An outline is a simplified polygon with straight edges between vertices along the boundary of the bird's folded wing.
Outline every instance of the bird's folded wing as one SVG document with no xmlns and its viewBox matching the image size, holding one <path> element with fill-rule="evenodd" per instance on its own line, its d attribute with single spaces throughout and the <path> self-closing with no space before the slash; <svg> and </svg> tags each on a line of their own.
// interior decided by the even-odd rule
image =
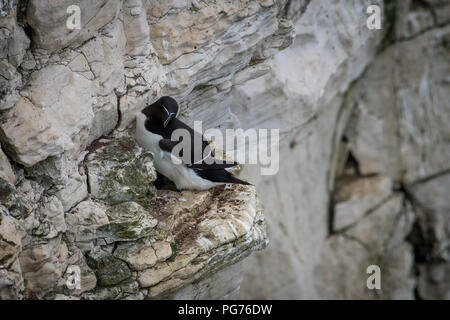
<svg viewBox="0 0 450 320">
<path fill-rule="evenodd" d="M 161 150 L 169 152 L 171 155 L 172 161 L 177 164 L 183 164 L 190 168 L 195 169 L 206 169 L 208 170 L 230 168 L 239 164 L 236 162 L 232 162 L 220 160 L 214 158 L 209 146 L 205 147 L 209 149 L 208 155 L 201 159 L 197 161 L 193 161 L 194 157 L 194 148 L 191 148 L 191 156 L 188 162 L 183 155 L 183 150 L 181 150 L 180 155 L 176 155 L 172 153 L 173 149 L 180 141 L 175 141 L 168 139 L 161 139 L 159 142 L 159 146 Z"/>
</svg>

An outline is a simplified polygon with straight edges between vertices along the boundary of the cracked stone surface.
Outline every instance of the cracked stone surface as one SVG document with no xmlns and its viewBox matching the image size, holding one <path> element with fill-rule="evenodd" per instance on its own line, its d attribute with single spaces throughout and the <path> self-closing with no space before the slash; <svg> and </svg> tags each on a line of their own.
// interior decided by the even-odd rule
<svg viewBox="0 0 450 320">
<path fill-rule="evenodd" d="M 444 285 L 446 264 L 441 257 L 445 255 L 447 239 L 445 206 L 448 200 L 440 200 L 440 190 L 445 190 L 443 179 L 449 168 L 447 147 L 448 125 L 448 68 L 449 4 L 441 1 L 382 1 L 384 34 L 367 33 L 363 23 L 355 24 L 351 21 L 366 21 L 361 12 L 370 4 L 366 0 L 333 6 L 329 1 L 312 1 L 302 10 L 302 3 L 291 2 L 287 12 L 295 21 L 296 37 L 292 46 L 279 54 L 269 63 L 274 67 L 267 75 L 234 88 L 232 110 L 249 127 L 278 127 L 286 129 L 280 144 L 280 171 L 274 178 L 260 178 L 258 171 L 244 168 L 244 177 L 264 187 L 259 191 L 267 212 L 268 232 L 272 245 L 263 253 L 254 255 L 249 259 L 240 297 L 268 299 L 324 298 L 331 299 L 448 298 L 448 286 Z M 380 264 L 382 275 L 382 291 L 368 291 L 366 269 L 369 264 Z M 420 197 L 433 209 L 424 209 L 413 193 L 423 184 Z M 281 110 L 274 118 L 264 117 L 267 110 Z M 394 221 L 399 230 L 394 232 L 388 225 Z M 380 245 L 392 242 L 392 249 L 386 250 Z M 248 109 L 247 105 L 259 105 L 258 111 Z M 287 107 L 278 109 L 280 103 Z"/>
<path fill-rule="evenodd" d="M 231 285 L 214 291 L 204 287 L 205 283 L 213 283 L 212 275 L 222 269 L 241 270 L 242 266 L 230 268 L 255 250 L 260 250 L 267 246 L 264 217 L 254 187 L 226 186 L 202 192 L 185 191 L 181 192 L 161 191 L 156 192 L 152 183 L 156 175 L 151 161 L 153 155 L 142 150 L 132 138 L 124 133 L 117 136 L 101 138 L 90 145 L 82 165 L 87 171 L 91 193 L 89 198 L 80 202 L 66 212 L 57 196 L 43 195 L 38 183 L 29 181 L 18 188 L 2 179 L 0 228 L 1 298 L 88 299 L 151 299 L 169 297 L 185 286 L 196 286 L 195 296 L 199 298 L 220 297 L 233 293 L 237 295 L 242 278 L 226 272 L 220 279 L 234 279 Z M 67 284 L 71 276 L 70 268 L 77 267 L 79 278 L 79 287 L 69 287 Z M 95 183 L 102 185 L 101 192 L 92 191 Z"/>
<path fill-rule="evenodd" d="M 237 261 L 246 256 L 253 250 L 262 249 L 268 244 L 265 232 L 265 222 L 253 187 L 241 186 L 227 186 L 216 188 L 210 191 L 197 192 L 183 191 L 180 197 L 176 192 L 168 191 L 158 191 L 158 196 L 150 207 L 160 209 L 156 211 L 151 211 L 158 220 L 158 232 L 165 235 L 166 242 L 159 242 L 152 244 L 157 260 L 153 268 L 138 272 L 138 281 L 144 286 L 152 286 L 148 293 L 148 298 L 157 297 L 163 293 L 172 292 L 186 284 L 191 283 L 191 276 L 195 279 L 203 279 L 207 274 L 225 267 L 227 260 Z"/>
<path fill-rule="evenodd" d="M 253 187 L 228 187 L 201 192 L 182 191 L 181 196 L 178 192 L 160 191 L 145 210 L 137 203 L 127 202 L 117 205 L 102 204 L 91 200 L 82 202 L 65 216 L 68 225 L 67 240 L 87 254 L 87 264 L 96 274 L 99 288 L 93 293 L 82 293 L 83 298 L 102 298 L 107 294 L 117 293 L 118 297 L 125 297 L 121 286 L 131 281 L 137 282 L 135 293 L 147 291 L 146 297 L 151 299 L 172 294 L 184 286 L 206 278 L 210 274 L 238 261 L 255 250 L 264 248 L 267 244 L 264 219 Z M 126 205 L 126 209 L 116 207 Z"/>
<path fill-rule="evenodd" d="M 90 193 L 92 198 L 109 203 L 120 203 L 128 201 L 132 201 L 144 203 L 154 195 L 155 189 L 152 184 L 156 177 L 156 172 L 152 165 L 153 155 L 139 147 L 132 136 L 121 136 L 117 137 L 101 138 L 91 145 L 85 161 L 85 166 L 89 183 Z"/>
<path fill-rule="evenodd" d="M 247 0 L 214 1 L 172 0 L 113 0 L 75 1 L 81 10 L 81 29 L 69 31 L 66 27 L 68 1 L 7 0 L 0 5 L 0 299 L 128 299 L 281 298 L 372 299 L 401 298 L 448 299 L 449 240 L 447 187 L 449 174 L 449 43 L 450 3 L 438 0 L 414 1 Z M 191 126 L 194 120 L 203 120 L 203 128 L 280 128 L 279 172 L 273 176 L 261 176 L 258 166 L 244 166 L 239 174 L 256 187 L 229 186 L 202 192 L 155 191 L 152 155 L 136 146 L 130 136 L 136 112 L 164 95 L 172 95 L 180 102 L 180 118 Z M 383 14 L 383 30 L 366 29 L 366 6 L 380 4 Z M 381 291 L 368 291 L 366 285 L 368 264 L 380 265 L 383 280 Z M 79 269 L 80 287 L 71 289 L 67 285 L 72 275 L 70 267 Z M 245 257 L 267 245 L 267 233 L 272 243 L 265 251 Z"/>
</svg>

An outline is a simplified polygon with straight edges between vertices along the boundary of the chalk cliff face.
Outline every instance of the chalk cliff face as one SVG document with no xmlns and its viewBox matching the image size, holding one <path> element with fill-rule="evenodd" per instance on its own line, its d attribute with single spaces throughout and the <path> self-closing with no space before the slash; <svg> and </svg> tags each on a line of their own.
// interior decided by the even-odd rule
<svg viewBox="0 0 450 320">
<path fill-rule="evenodd" d="M 243 102 L 264 107 L 258 110 L 259 118 L 247 111 L 243 123 L 250 126 L 277 126 L 285 129 L 286 136 L 280 147 L 281 169 L 276 177 L 262 177 L 248 169 L 247 177 L 255 182 L 267 213 L 268 235 L 272 242 L 268 249 L 251 257 L 248 262 L 240 297 L 276 298 L 389 299 L 402 298 L 449 299 L 450 288 L 448 278 L 449 203 L 444 194 L 449 181 L 448 104 L 450 92 L 448 79 L 449 67 L 450 3 L 440 1 L 389 1 L 379 2 L 383 9 L 383 31 L 369 31 L 365 26 L 367 1 L 310 1 L 303 13 L 289 13 L 290 17 L 301 16 L 295 21 L 296 37 L 292 46 L 279 54 L 271 61 L 271 71 L 265 76 L 235 88 L 233 110 L 237 113 L 244 111 Z M 381 290 L 368 290 L 366 284 L 369 265 L 378 265 L 381 271 Z M 262 116 L 273 109 L 280 113 L 273 121 Z"/>
<path fill-rule="evenodd" d="M 450 183 L 449 110 L 449 80 L 450 4 L 444 1 L 227 0 L 223 1 L 169 0 L 81 0 L 75 1 L 8 0 L 0 2 L 0 298 L 87 299 L 200 298 L 249 298 L 450 298 L 448 275 L 450 230 L 448 188 Z M 229 186 L 202 192 L 176 192 L 156 190 L 152 154 L 138 147 L 132 137 L 135 113 L 162 95 L 173 95 L 181 104 L 181 118 L 189 123 L 202 119 L 204 128 L 280 128 L 280 170 L 275 176 L 261 176 L 258 167 L 245 165 L 241 173 L 256 187 Z M 383 10 L 383 30 L 368 30 L 366 8 L 377 3 Z M 368 265 L 377 265 L 381 268 L 382 290 L 369 290 L 366 286 Z M 66 27 L 69 5 L 80 7 L 81 28 L 72 30 Z M 266 249 L 245 259 L 251 252 L 267 247 L 269 237 L 271 242 Z M 70 282 L 79 275 L 79 286 Z"/>
</svg>

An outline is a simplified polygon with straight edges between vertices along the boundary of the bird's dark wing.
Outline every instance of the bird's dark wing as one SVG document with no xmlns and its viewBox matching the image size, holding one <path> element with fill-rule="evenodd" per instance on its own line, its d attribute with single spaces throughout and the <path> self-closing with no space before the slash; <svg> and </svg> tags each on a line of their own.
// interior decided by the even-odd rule
<svg viewBox="0 0 450 320">
<path fill-rule="evenodd" d="M 232 167 L 239 164 L 236 162 L 226 161 L 221 161 L 214 158 L 214 152 L 209 144 L 211 143 L 201 135 L 183 122 L 176 118 L 170 122 L 168 126 L 164 128 L 160 127 L 160 133 L 166 141 L 160 141 L 160 147 L 161 149 L 172 153 L 172 149 L 184 139 L 181 137 L 177 140 L 172 140 L 172 134 L 175 130 L 180 129 L 186 130 L 190 137 L 191 151 L 191 156 L 189 161 L 185 160 L 183 162 L 185 165 L 191 168 L 204 169 L 215 169 Z M 195 141 L 201 141 L 202 153 L 195 158 Z M 179 155 L 173 155 L 178 158 L 183 157 L 183 151 L 181 151 Z"/>
<path fill-rule="evenodd" d="M 229 183 L 247 185 L 252 185 L 245 181 L 241 180 L 237 178 L 229 172 L 224 169 L 235 165 L 234 163 L 230 164 L 225 163 L 221 164 L 217 163 L 208 164 L 203 162 L 196 164 L 184 164 L 188 167 L 193 169 L 201 178 L 214 182 Z M 181 159 L 172 153 L 173 148 L 180 142 L 167 139 L 161 139 L 159 142 L 159 147 L 163 150 L 171 153 L 171 157 L 176 159 L 172 160 L 176 162 L 182 163 L 182 159 Z"/>
<path fill-rule="evenodd" d="M 204 179 L 214 182 L 229 183 L 247 185 L 251 185 L 251 184 L 245 181 L 239 179 L 234 176 L 229 172 L 224 169 L 200 170 L 198 170 L 194 169 L 197 174 Z"/>
</svg>

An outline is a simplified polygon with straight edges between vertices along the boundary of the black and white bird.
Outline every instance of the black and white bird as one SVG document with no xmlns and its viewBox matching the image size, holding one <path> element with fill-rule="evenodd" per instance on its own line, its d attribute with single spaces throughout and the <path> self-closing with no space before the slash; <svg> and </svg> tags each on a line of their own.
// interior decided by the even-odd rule
<svg viewBox="0 0 450 320">
<path fill-rule="evenodd" d="M 250 185 L 250 183 L 241 180 L 233 176 L 227 169 L 238 164 L 234 163 L 214 161 L 214 152 L 212 151 L 208 141 L 204 138 L 202 134 L 195 131 L 183 122 L 176 118 L 179 108 L 176 100 L 168 96 L 164 96 L 152 104 L 144 108 L 136 117 L 136 132 L 135 137 L 139 145 L 145 149 L 154 153 L 154 164 L 156 171 L 166 177 L 173 182 L 178 190 L 188 189 L 195 190 L 205 190 L 216 186 L 230 183 L 237 184 Z M 186 129 L 189 135 L 191 146 L 191 154 L 190 161 L 185 160 L 182 151 L 178 157 L 172 153 L 172 149 L 179 143 L 182 142 L 182 138 L 176 141 L 172 140 L 172 133 L 177 129 Z M 201 141 L 202 150 L 200 157 L 196 154 L 194 154 L 196 149 L 194 145 L 194 141 Z"/>
</svg>

